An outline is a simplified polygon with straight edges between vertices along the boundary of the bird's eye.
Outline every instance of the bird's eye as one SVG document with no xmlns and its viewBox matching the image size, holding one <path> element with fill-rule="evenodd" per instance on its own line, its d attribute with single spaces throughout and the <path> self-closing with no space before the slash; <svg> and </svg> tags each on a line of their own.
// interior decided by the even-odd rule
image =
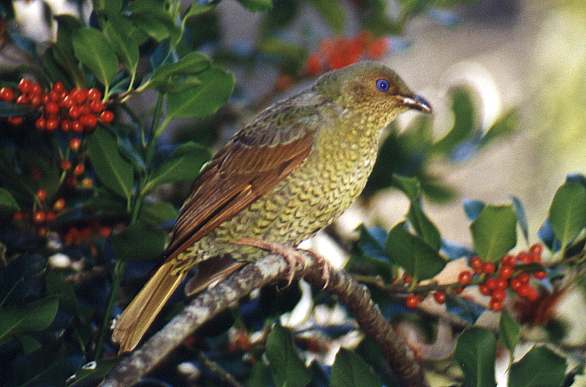
<svg viewBox="0 0 586 387">
<path fill-rule="evenodd" d="M 389 86 L 389 81 L 385 79 L 378 79 L 376 82 L 376 86 L 379 91 L 383 92 L 387 92 L 389 90 L 390 84 Z"/>
</svg>

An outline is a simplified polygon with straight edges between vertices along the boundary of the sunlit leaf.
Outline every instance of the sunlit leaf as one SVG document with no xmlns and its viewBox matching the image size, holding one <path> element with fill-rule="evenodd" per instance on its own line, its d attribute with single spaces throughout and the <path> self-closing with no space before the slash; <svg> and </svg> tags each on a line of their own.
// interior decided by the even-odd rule
<svg viewBox="0 0 586 387">
<path fill-rule="evenodd" d="M 381 382 L 377 376 L 364 361 L 360 356 L 346 349 L 342 348 L 337 353 L 332 370 L 330 387 L 337 387 L 373 386 L 371 387 L 381 386 Z"/>
<path fill-rule="evenodd" d="M 519 340 L 520 336 L 520 325 L 513 319 L 509 313 L 506 310 L 501 313 L 499 328 L 500 339 L 511 352 L 513 352 Z"/>
<path fill-rule="evenodd" d="M 516 231 L 516 227 L 517 219 L 514 211 L 511 206 L 497 206 L 487 205 L 483 209 L 478 217 L 470 226 L 474 243 L 474 247 L 479 256 L 485 261 L 494 262 L 498 260 L 516 245 L 517 240 Z"/>
<path fill-rule="evenodd" d="M 530 351 L 519 361 L 512 365 L 509 375 L 509 386 L 522 387 L 561 387 L 565 377 L 566 361 L 561 357 L 546 347 L 535 347 Z"/>
<path fill-rule="evenodd" d="M 558 190 L 555 195 L 549 211 L 549 219 L 556 237 L 561 241 L 562 247 L 567 246 L 578 234 L 586 225 L 586 187 L 579 183 L 575 182 L 565 182 Z"/>
<path fill-rule="evenodd" d="M 479 328 L 470 328 L 464 332 L 459 336 L 454 355 L 455 359 L 463 370 L 465 379 L 464 384 L 465 387 L 496 387 L 495 374 L 496 338 L 492 332 Z"/>
</svg>

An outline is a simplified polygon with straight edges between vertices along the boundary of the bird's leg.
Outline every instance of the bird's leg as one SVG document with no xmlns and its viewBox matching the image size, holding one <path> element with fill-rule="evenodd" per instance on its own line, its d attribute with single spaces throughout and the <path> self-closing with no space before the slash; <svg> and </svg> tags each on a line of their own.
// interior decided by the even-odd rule
<svg viewBox="0 0 586 387">
<path fill-rule="evenodd" d="M 288 246 L 282 244 L 250 238 L 243 238 L 233 243 L 241 245 L 250 246 L 254 247 L 273 253 L 282 257 L 288 262 L 290 274 L 289 275 L 288 287 L 291 284 L 294 278 L 295 272 L 300 264 L 303 265 L 304 270 L 307 266 L 307 261 L 304 255 L 307 254 L 314 258 L 317 264 L 320 265 L 322 272 L 322 278 L 325 283 L 324 288 L 329 284 L 330 274 L 330 267 L 328 262 L 323 257 L 312 251 Z"/>
</svg>

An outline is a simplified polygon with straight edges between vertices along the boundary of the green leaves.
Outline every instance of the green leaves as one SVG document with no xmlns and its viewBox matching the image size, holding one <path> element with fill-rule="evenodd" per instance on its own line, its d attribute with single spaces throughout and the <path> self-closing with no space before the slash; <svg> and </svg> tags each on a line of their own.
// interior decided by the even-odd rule
<svg viewBox="0 0 586 387">
<path fill-rule="evenodd" d="M 108 87 L 116 73 L 118 64 L 116 56 L 108 41 L 101 32 L 93 28 L 87 27 L 78 30 L 74 36 L 72 41 L 75 54 L 82 64 L 88 67 L 95 75 L 101 83 Z"/>
<path fill-rule="evenodd" d="M 241 4 L 246 8 L 251 11 L 255 12 L 260 11 L 267 11 L 271 9 L 273 7 L 272 0 L 238 0 L 240 4 Z"/>
<path fill-rule="evenodd" d="M 210 67 L 210 59 L 204 55 L 197 52 L 192 52 L 182 57 L 178 62 L 164 64 L 158 67 L 150 79 L 143 86 L 148 88 L 153 87 L 157 88 L 164 92 L 177 93 L 201 84 L 202 82 L 196 76 Z"/>
<path fill-rule="evenodd" d="M 148 260 L 160 257 L 165 247 L 167 234 L 162 230 L 153 228 L 140 223 L 136 223 L 128 227 L 120 233 L 112 236 L 111 240 L 113 249 L 119 259 L 138 260 Z"/>
<path fill-rule="evenodd" d="M 471 230 L 474 243 L 474 247 L 479 256 L 486 261 L 492 262 L 496 261 L 515 246 L 517 241 L 516 230 L 516 226 L 517 220 L 515 212 L 511 206 L 499 206 L 487 205 L 483 209 L 478 217 L 471 225 Z"/>
<path fill-rule="evenodd" d="M 562 385 L 565 376 L 566 362 L 564 359 L 545 347 L 535 347 L 520 360 L 512 365 L 510 372 L 509 377 L 509 386 L 522 387 L 558 387 Z"/>
<path fill-rule="evenodd" d="M 185 143 L 178 147 L 172 155 L 157 169 L 153 172 L 151 177 L 145 188 L 145 192 L 160 184 L 181 181 L 191 181 L 198 175 L 202 166 L 211 156 L 210 150 L 200 145 L 193 143 Z"/>
<path fill-rule="evenodd" d="M 436 251 L 419 237 L 409 234 L 406 230 L 403 223 L 399 223 L 389 232 L 386 243 L 386 249 L 392 259 L 402 267 L 413 277 L 419 280 L 427 279 L 432 277 L 439 273 L 444 267 L 446 262 Z"/>
<path fill-rule="evenodd" d="M 103 31 L 110 44 L 116 53 L 121 62 L 125 65 L 133 78 L 137 70 L 139 55 L 139 48 L 137 43 L 132 36 L 132 26 L 128 21 L 121 17 L 110 17 L 114 22 L 108 22 L 106 23 Z"/>
<path fill-rule="evenodd" d="M 344 8 L 338 5 L 333 3 L 329 0 L 310 0 L 310 2 L 324 20 L 332 30 L 336 33 L 340 33 L 343 31 L 345 23 L 345 17 Z"/>
<path fill-rule="evenodd" d="M 478 328 L 470 328 L 462 333 L 458 339 L 454 355 L 455 359 L 464 371 L 465 379 L 464 386 L 469 387 L 496 387 L 495 373 L 496 338 L 492 332 Z"/>
<path fill-rule="evenodd" d="M 3 188 L 0 188 L 0 211 L 10 211 L 8 212 L 18 211 L 20 208 L 18 204 L 12 195 L 9 191 Z"/>
<path fill-rule="evenodd" d="M 170 93 L 167 98 L 167 113 L 168 117 L 204 117 L 217 111 L 228 99 L 232 92 L 235 83 L 234 76 L 230 73 L 216 66 L 213 66 L 200 74 L 198 78 L 202 82 L 199 86 L 187 89 L 177 93 Z"/>
<path fill-rule="evenodd" d="M 567 182 L 558 189 L 555 195 L 549 211 L 549 218 L 555 235 L 561 242 L 562 248 L 566 247 L 578 234 L 586 225 L 586 187 L 578 182 Z"/>
<path fill-rule="evenodd" d="M 520 326 L 510 315 L 505 309 L 501 314 L 499 326 L 499 336 L 501 340 L 509 350 L 512 354 L 519 340 L 520 336 Z"/>
<path fill-rule="evenodd" d="M 133 172 L 132 165 L 120 155 L 115 137 L 107 130 L 100 128 L 89 137 L 87 146 L 89 156 L 97 176 L 104 185 L 115 193 L 129 200 L 131 196 L 133 187 Z"/>
<path fill-rule="evenodd" d="M 377 376 L 372 371 L 365 361 L 358 355 L 348 350 L 341 348 L 337 354 L 332 369 L 330 387 L 345 387 L 366 386 L 373 387 L 380 386 L 381 382 Z"/>
<path fill-rule="evenodd" d="M 0 309 L 0 342 L 4 342 L 9 338 L 23 333 L 41 331 L 47 328 L 53 321 L 57 312 L 59 304 L 58 300 L 53 297 L 49 297 L 23 306 Z"/>
<path fill-rule="evenodd" d="M 278 387 L 304 387 L 311 381 L 310 373 L 297 353 L 293 343 L 293 339 L 288 331 L 277 323 L 273 328 L 267 339 L 266 350 L 266 355 L 270 363 L 274 384 Z"/>
</svg>

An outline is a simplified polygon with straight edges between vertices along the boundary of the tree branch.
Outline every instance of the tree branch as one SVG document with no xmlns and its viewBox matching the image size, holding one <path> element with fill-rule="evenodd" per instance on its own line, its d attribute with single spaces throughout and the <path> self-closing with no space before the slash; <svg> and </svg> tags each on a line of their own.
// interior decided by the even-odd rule
<svg viewBox="0 0 586 387">
<path fill-rule="evenodd" d="M 288 278 L 288 266 L 281 256 L 269 255 L 264 258 L 246 266 L 221 283 L 199 295 L 184 310 L 153 336 L 140 348 L 124 359 L 113 369 L 100 386 L 105 387 L 132 386 L 139 381 L 141 377 L 150 371 L 200 326 L 224 310 L 237 304 L 239 299 L 247 295 L 253 290 Z M 307 265 L 297 268 L 296 278 L 303 277 L 314 286 L 319 287 L 337 296 L 341 302 L 345 304 L 365 334 L 379 344 L 392 370 L 404 386 L 426 386 L 423 370 L 412 351 L 384 318 L 373 301 L 367 288 L 354 280 L 344 271 L 335 270 L 328 265 L 324 267 L 309 255 L 305 255 Z M 322 269 L 329 271 L 329 281 L 326 286 Z"/>
</svg>

